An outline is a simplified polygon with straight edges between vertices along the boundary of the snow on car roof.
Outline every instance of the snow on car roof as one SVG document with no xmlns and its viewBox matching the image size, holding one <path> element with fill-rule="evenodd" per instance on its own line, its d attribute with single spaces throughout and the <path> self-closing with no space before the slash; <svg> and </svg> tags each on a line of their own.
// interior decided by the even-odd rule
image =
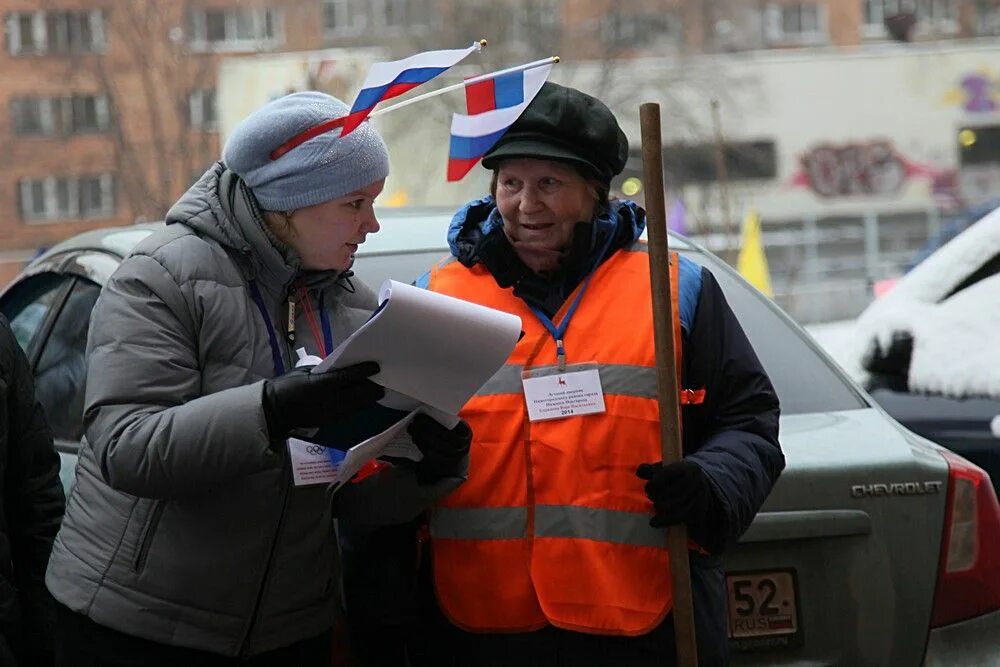
<svg viewBox="0 0 1000 667">
<path fill-rule="evenodd" d="M 857 340 L 861 347 L 858 354 L 864 354 L 874 341 L 882 351 L 888 350 L 894 337 L 901 333 L 909 334 L 914 339 L 907 384 L 911 390 L 939 393 L 958 397 L 978 395 L 1000 396 L 1000 346 L 996 342 L 1000 327 L 1000 275 L 988 276 L 949 297 L 956 287 L 1000 253 L 1000 207 L 957 236 L 918 265 L 898 282 L 890 292 L 870 305 L 857 320 Z"/>
</svg>

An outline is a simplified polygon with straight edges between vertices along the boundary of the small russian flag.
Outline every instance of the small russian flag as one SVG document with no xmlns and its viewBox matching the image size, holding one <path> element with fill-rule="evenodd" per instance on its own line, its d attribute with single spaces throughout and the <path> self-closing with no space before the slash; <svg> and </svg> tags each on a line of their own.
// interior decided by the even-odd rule
<svg viewBox="0 0 1000 667">
<path fill-rule="evenodd" d="M 508 73 L 484 80 L 479 80 L 466 84 L 466 96 L 468 115 L 454 114 L 451 129 L 447 181 L 451 182 L 461 180 L 492 147 L 517 119 L 540 90 L 551 70 L 552 64 Z"/>
<path fill-rule="evenodd" d="M 462 60 L 472 53 L 482 49 L 482 44 L 478 42 L 467 48 L 431 51 L 418 54 L 401 60 L 374 64 L 367 75 L 343 125 L 342 136 L 348 134 L 364 121 L 378 103 L 398 96 L 434 78 Z"/>
</svg>

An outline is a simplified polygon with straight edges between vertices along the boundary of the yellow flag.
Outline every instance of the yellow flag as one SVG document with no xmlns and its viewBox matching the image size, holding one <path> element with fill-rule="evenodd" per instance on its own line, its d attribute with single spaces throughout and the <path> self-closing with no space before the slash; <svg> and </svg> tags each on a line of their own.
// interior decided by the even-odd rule
<svg viewBox="0 0 1000 667">
<path fill-rule="evenodd" d="M 407 190 L 400 189 L 393 192 L 383 203 L 384 206 L 389 207 L 402 207 L 407 205 L 409 199 Z"/>
<path fill-rule="evenodd" d="M 741 246 L 737 262 L 737 269 L 742 276 L 764 294 L 773 298 L 773 291 L 770 278 L 768 265 L 764 251 L 761 236 L 760 219 L 758 214 L 752 209 L 747 213 L 743 224 Z"/>
</svg>

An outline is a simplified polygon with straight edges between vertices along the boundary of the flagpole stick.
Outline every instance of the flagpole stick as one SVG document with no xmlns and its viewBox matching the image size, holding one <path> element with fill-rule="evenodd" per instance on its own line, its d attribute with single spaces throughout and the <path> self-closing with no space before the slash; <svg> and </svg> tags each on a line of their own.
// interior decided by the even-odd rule
<svg viewBox="0 0 1000 667">
<path fill-rule="evenodd" d="M 374 117 L 409 105 L 417 102 L 463 88 L 468 85 L 498 77 L 503 75 L 532 69 L 549 64 L 555 64 L 560 62 L 560 56 L 553 56 L 548 58 L 494 72 L 481 75 L 467 79 L 460 83 L 455 84 L 413 97 L 389 106 L 373 111 L 368 117 Z"/>
<path fill-rule="evenodd" d="M 656 103 L 643 103 L 640 108 L 641 136 L 651 284 L 662 458 L 664 465 L 681 460 L 683 454 L 680 433 L 680 408 L 673 334 L 673 310 L 679 306 L 672 303 L 669 262 L 670 256 L 665 215 L 660 114 L 660 106 Z M 698 662 L 688 550 L 687 527 L 682 523 L 667 527 L 667 545 L 669 554 L 673 597 L 673 617 L 678 667 L 696 667 Z"/>
</svg>

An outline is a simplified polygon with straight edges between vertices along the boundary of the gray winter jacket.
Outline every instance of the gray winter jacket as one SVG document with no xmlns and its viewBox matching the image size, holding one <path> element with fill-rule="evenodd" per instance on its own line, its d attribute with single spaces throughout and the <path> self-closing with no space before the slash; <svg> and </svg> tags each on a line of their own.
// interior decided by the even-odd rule
<svg viewBox="0 0 1000 667">
<path fill-rule="evenodd" d="M 411 470 L 392 466 L 358 484 L 347 484 L 331 502 L 325 485 L 294 487 L 284 446 L 271 450 L 262 405 L 263 380 L 276 374 L 268 330 L 247 286 L 256 283 L 276 330 L 285 369 L 294 366 L 293 346 L 317 352 L 304 319 L 297 322 L 298 339 L 291 345 L 283 336 L 289 290 L 300 274 L 296 255 L 266 232 L 252 196 L 241 181 L 220 163 L 207 172 L 169 212 L 166 228 L 141 242 L 110 279 L 93 311 L 89 342 L 84 440 L 66 513 L 54 547 L 45 583 L 59 602 L 104 626 L 153 641 L 231 655 L 253 655 L 317 635 L 331 626 L 339 607 L 339 563 L 332 523 L 335 515 L 366 525 L 410 520 L 431 502 L 461 482 L 457 477 L 425 488 L 417 485 Z M 314 305 L 322 302 L 329 313 L 335 345 L 364 322 L 375 304 L 373 293 L 362 285 L 322 274 L 307 277 Z"/>
</svg>

